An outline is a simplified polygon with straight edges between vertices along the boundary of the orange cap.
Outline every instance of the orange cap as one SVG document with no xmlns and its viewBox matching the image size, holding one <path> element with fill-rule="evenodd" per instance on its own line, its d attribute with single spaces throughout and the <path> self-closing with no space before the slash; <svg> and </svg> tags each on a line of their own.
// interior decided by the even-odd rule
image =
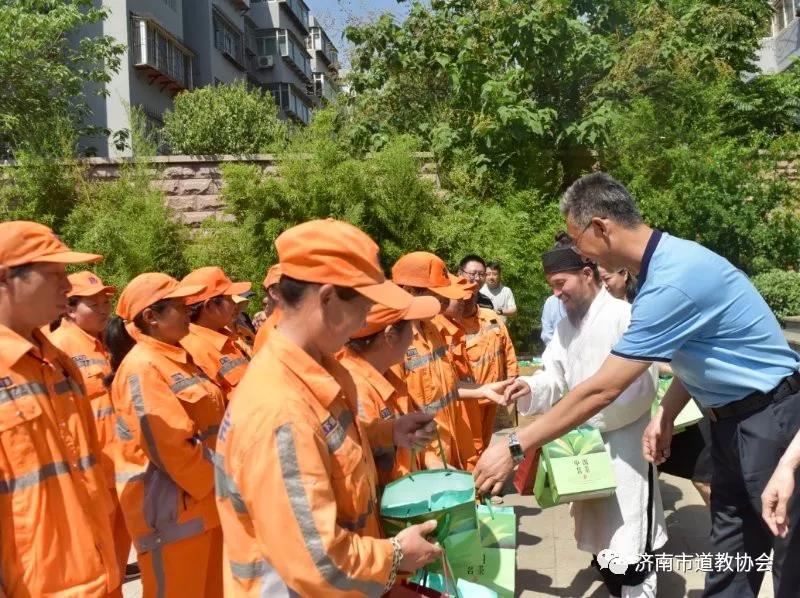
<svg viewBox="0 0 800 598">
<path fill-rule="evenodd" d="M 174 298 L 184 298 L 202 292 L 203 285 L 189 286 L 183 286 L 175 279 L 165 273 L 143 273 L 132 279 L 121 293 L 116 309 L 116 314 L 126 321 L 131 321 L 146 308 L 160 300 Z"/>
<path fill-rule="evenodd" d="M 102 281 L 97 275 L 90 271 L 83 271 L 69 275 L 68 279 L 72 286 L 67 297 L 86 297 L 95 295 L 100 293 L 113 294 L 117 291 L 116 287 L 108 285 L 104 285 Z"/>
<path fill-rule="evenodd" d="M 472 298 L 475 292 L 480 286 L 478 282 L 472 282 L 464 277 L 457 277 L 457 283 L 462 289 L 464 293 L 464 299 L 468 300 Z"/>
<path fill-rule="evenodd" d="M 465 299 L 465 292 L 457 283 L 458 279 L 449 273 L 445 264 L 440 258 L 430 252 L 412 252 L 401 257 L 392 268 L 392 279 L 396 284 L 401 285 L 428 289 L 445 298 L 452 299 Z"/>
<path fill-rule="evenodd" d="M 77 252 L 71 251 L 48 226 L 28 221 L 11 221 L 0 223 L 0 265 L 11 267 L 32 263 L 62 263 L 66 264 L 81 263 L 93 263 L 102 260 L 102 255 Z"/>
<path fill-rule="evenodd" d="M 396 310 L 377 304 L 373 306 L 367 314 L 365 326 L 351 336 L 354 339 L 367 337 L 383 330 L 388 326 L 404 320 L 416 320 L 429 319 L 441 312 L 441 303 L 435 297 L 425 296 L 418 296 L 412 298 L 412 303 L 405 309 Z"/>
<path fill-rule="evenodd" d="M 331 219 L 310 221 L 291 228 L 280 235 L 275 242 L 278 253 L 282 275 L 302 281 L 351 288 L 375 302 L 393 309 L 406 309 L 411 302 L 412 296 L 384 277 L 379 261 L 379 249 L 376 243 L 365 233 L 351 224 Z"/>
<path fill-rule="evenodd" d="M 184 277 L 181 281 L 181 286 L 200 286 L 204 288 L 186 299 L 189 305 L 205 301 L 213 297 L 222 295 L 235 296 L 249 291 L 252 286 L 250 282 L 243 282 L 233 283 L 221 268 L 213 266 L 199 268 L 193 271 Z"/>
<path fill-rule="evenodd" d="M 280 264 L 276 264 L 270 267 L 265 278 L 263 282 L 263 287 L 267 289 L 274 284 L 276 284 L 279 282 L 281 275 L 281 268 Z"/>
</svg>

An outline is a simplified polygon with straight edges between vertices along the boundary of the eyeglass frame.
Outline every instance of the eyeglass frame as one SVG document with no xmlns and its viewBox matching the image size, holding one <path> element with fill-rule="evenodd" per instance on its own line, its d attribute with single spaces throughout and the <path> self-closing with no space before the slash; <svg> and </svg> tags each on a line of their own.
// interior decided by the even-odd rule
<svg viewBox="0 0 800 598">
<path fill-rule="evenodd" d="M 479 273 L 481 272 L 468 272 L 462 269 L 459 269 L 459 274 L 462 274 L 471 281 L 475 279 L 485 280 L 486 276 L 486 272 Z"/>
</svg>

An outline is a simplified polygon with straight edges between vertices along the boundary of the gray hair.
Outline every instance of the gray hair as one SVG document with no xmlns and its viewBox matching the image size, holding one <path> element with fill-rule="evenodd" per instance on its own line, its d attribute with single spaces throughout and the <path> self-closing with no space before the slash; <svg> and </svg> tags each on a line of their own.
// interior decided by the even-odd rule
<svg viewBox="0 0 800 598">
<path fill-rule="evenodd" d="M 587 227 L 594 217 L 611 219 L 625 228 L 633 228 L 643 223 L 643 219 L 636 205 L 635 201 L 625 187 L 609 175 L 601 172 L 597 172 L 583 176 L 572 184 L 567 190 L 561 200 L 560 207 L 562 215 L 569 218 L 579 227 Z"/>
</svg>

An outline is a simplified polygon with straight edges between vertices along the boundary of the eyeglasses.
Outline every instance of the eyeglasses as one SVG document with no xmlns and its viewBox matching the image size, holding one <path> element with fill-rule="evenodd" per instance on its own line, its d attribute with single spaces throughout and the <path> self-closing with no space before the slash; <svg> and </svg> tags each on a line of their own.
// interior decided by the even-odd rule
<svg viewBox="0 0 800 598">
<path fill-rule="evenodd" d="M 486 272 L 476 271 L 470 272 L 463 270 L 459 270 L 460 274 L 462 274 L 466 277 L 471 280 L 476 279 L 485 279 L 486 275 Z"/>
<path fill-rule="evenodd" d="M 590 221 L 583 229 L 579 236 L 574 241 L 570 248 L 574 252 L 579 255 L 582 255 L 578 247 L 580 241 L 587 230 L 591 226 L 592 222 Z"/>
</svg>

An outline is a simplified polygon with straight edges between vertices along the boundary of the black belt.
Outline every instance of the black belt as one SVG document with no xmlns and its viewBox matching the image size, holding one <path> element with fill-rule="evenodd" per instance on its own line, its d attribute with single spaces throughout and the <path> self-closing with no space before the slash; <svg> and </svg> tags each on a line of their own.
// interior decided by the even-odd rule
<svg viewBox="0 0 800 598">
<path fill-rule="evenodd" d="M 718 407 L 708 409 L 709 417 L 712 421 L 716 421 L 746 414 L 756 411 L 774 401 L 780 400 L 789 395 L 800 391 L 800 372 L 796 372 L 785 378 L 771 391 L 764 393 L 757 391 L 740 400 Z"/>
</svg>

